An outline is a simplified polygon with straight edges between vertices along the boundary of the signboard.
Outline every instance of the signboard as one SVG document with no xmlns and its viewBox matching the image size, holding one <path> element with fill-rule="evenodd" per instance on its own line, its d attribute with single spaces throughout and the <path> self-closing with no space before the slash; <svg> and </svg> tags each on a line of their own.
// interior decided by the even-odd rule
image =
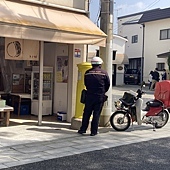
<svg viewBox="0 0 170 170">
<path fill-rule="evenodd" d="M 39 60 L 39 41 L 30 40 L 26 40 L 11 38 L 5 38 L 5 59 L 14 60 L 30 60 L 35 61 Z"/>
<path fill-rule="evenodd" d="M 39 41 L 29 40 L 23 40 L 23 60 L 30 60 L 35 61 L 39 60 Z"/>
<path fill-rule="evenodd" d="M 80 58 L 81 56 L 81 49 L 75 49 L 75 57 L 76 57 Z"/>
<path fill-rule="evenodd" d="M 23 60 L 23 56 L 22 52 L 23 46 L 23 40 L 19 39 L 5 38 L 5 59 L 16 60 Z"/>
</svg>

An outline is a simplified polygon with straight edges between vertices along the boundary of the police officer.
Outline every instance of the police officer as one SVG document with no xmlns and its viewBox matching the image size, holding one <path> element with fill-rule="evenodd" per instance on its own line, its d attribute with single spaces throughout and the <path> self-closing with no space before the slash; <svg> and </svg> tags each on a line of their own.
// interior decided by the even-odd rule
<svg viewBox="0 0 170 170">
<path fill-rule="evenodd" d="M 84 81 L 86 87 L 87 93 L 85 102 L 85 106 L 82 121 L 82 126 L 81 126 L 79 131 L 77 132 L 80 134 L 86 133 L 89 123 L 89 120 L 92 114 L 93 114 L 93 116 L 91 124 L 91 134 L 89 135 L 93 136 L 97 135 L 98 129 L 99 120 L 100 116 L 103 106 L 104 102 L 107 100 L 107 96 L 105 94 L 108 90 L 110 86 L 110 80 L 107 72 L 101 69 L 101 65 L 103 62 L 101 58 L 96 56 L 97 57 L 93 57 L 91 61 L 92 66 L 93 67 L 85 72 Z"/>
</svg>

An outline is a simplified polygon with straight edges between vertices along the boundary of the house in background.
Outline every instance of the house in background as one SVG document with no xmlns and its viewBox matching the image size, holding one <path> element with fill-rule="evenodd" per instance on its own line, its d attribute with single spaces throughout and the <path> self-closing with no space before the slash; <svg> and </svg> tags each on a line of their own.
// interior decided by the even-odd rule
<svg viewBox="0 0 170 170">
<path fill-rule="evenodd" d="M 150 71 L 155 69 L 157 67 L 161 75 L 163 68 L 168 69 L 167 60 L 168 53 L 170 50 L 169 42 L 170 44 L 170 8 L 168 8 L 162 9 L 158 8 L 151 10 L 147 11 L 130 15 L 118 17 L 118 34 L 128 39 L 128 42 L 126 43 L 125 52 L 128 55 L 129 59 L 129 65 L 125 66 L 128 68 L 139 69 L 141 70 L 141 77 L 142 75 L 144 81 L 147 82 L 148 80 L 148 76 Z"/>
<path fill-rule="evenodd" d="M 127 41 L 127 39 L 117 35 L 113 35 L 112 55 L 112 85 L 114 86 L 119 85 L 123 85 L 124 83 L 124 65 L 129 63 L 128 57 L 125 53 L 125 45 Z M 99 48 L 98 46 L 90 45 L 88 49 L 88 60 L 90 63 L 91 58 L 95 56 L 99 56 Z"/>
</svg>

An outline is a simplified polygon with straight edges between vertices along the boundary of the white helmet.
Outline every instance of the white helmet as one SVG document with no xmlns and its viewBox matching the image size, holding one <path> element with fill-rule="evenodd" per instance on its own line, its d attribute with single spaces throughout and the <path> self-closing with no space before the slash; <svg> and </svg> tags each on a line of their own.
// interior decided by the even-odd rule
<svg viewBox="0 0 170 170">
<path fill-rule="evenodd" d="M 91 63 L 93 65 L 100 65 L 104 62 L 103 61 L 100 57 L 96 56 L 92 58 Z"/>
</svg>

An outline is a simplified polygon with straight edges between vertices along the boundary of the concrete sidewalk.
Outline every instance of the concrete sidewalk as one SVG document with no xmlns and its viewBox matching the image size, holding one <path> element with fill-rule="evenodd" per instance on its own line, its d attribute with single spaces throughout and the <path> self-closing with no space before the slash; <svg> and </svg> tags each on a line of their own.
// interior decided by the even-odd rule
<svg viewBox="0 0 170 170">
<path fill-rule="evenodd" d="M 146 125 L 142 126 L 134 125 L 134 131 L 132 127 L 126 132 L 119 132 L 115 131 L 111 128 L 100 128 L 99 131 L 100 132 L 96 137 L 89 136 L 90 132 L 87 132 L 87 134 L 82 136 L 82 135 L 77 134 L 77 131 L 66 128 L 61 128 L 59 123 L 53 127 L 47 126 L 48 122 L 44 122 L 44 126 L 28 125 L 23 125 L 15 127 L 4 127 L 0 128 L 0 136 L 1 141 L 0 146 L 0 169 L 20 165 L 51 159 L 61 157 L 77 154 L 96 150 L 100 150 L 106 148 L 114 147 L 122 145 L 126 145 L 131 143 L 135 143 L 159 138 L 170 137 L 170 123 L 161 129 L 156 130 L 156 132 L 152 130 L 152 125 Z"/>
<path fill-rule="evenodd" d="M 83 136 L 78 134 L 76 130 L 70 129 L 70 123 L 58 122 L 53 122 L 43 121 L 43 126 L 37 126 L 37 121 L 32 120 L 16 119 L 10 119 L 11 123 L 10 127 L 0 127 L 0 169 L 35 162 L 66 156 L 71 155 L 78 154 L 91 151 L 98 150 L 105 148 L 114 147 L 122 145 L 155 139 L 160 138 L 166 137 L 170 137 L 170 126 L 169 122 L 165 127 L 154 132 L 151 125 L 147 125 L 141 126 L 134 125 L 134 131 L 131 127 L 128 131 L 124 132 L 115 132 L 112 128 L 108 127 L 100 127 L 98 135 L 93 137 L 89 136 L 90 132 Z M 128 89 L 137 89 L 137 86 L 128 86 L 124 87 L 113 87 L 113 95 L 118 93 L 121 95 Z M 152 98 L 154 94 L 149 94 L 145 93 L 148 98 Z M 11 122 L 15 122 L 14 124 Z"/>
</svg>

